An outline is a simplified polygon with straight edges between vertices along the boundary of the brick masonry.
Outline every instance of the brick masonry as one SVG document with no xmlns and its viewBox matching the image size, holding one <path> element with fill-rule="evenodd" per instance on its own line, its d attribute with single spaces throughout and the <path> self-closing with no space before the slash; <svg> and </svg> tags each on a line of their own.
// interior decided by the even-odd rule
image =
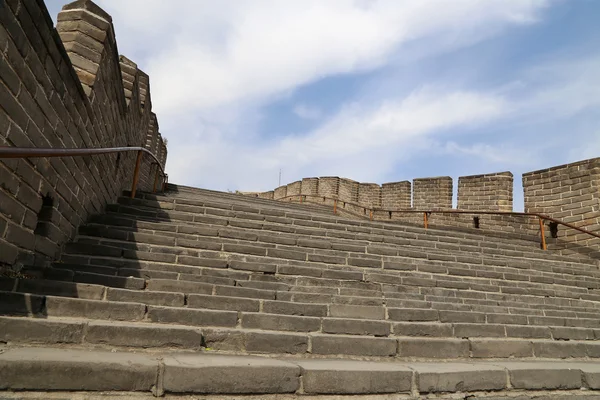
<svg viewBox="0 0 600 400">
<path fill-rule="evenodd" d="M 358 201 L 359 205 L 367 207 L 376 208 L 381 207 L 381 188 L 378 184 L 372 183 L 360 183 L 358 189 Z"/>
<path fill-rule="evenodd" d="M 458 209 L 464 210 L 481 211 L 485 210 L 496 211 L 513 211 L 513 174 L 510 172 L 502 172 L 500 173 L 460 177 L 458 185 Z"/>
<path fill-rule="evenodd" d="M 410 181 L 403 181 L 401 182 L 386 183 L 382 185 L 381 196 L 382 208 L 387 210 L 396 209 L 411 209 L 411 204 L 412 186 Z"/>
<path fill-rule="evenodd" d="M 413 180 L 413 185 L 408 181 L 386 183 L 380 186 L 372 183 L 360 183 L 343 177 L 303 178 L 301 192 L 307 200 L 323 204 L 334 204 L 317 196 L 325 196 L 338 199 L 338 208 L 358 215 L 367 216 L 372 212 L 375 220 L 391 220 L 423 225 L 423 214 L 408 211 L 423 210 L 452 209 L 453 199 L 453 182 L 451 177 L 422 178 Z M 600 158 L 523 174 L 525 212 L 539 212 L 596 232 L 600 232 Z M 428 219 L 430 226 L 449 226 L 514 234 L 527 238 L 539 240 L 540 231 L 538 217 L 477 214 L 480 211 L 513 211 L 513 174 L 508 171 L 489 174 L 460 177 L 458 181 L 458 210 L 474 211 L 468 214 L 453 215 L 433 213 Z M 550 248 L 567 253 L 576 252 L 597 252 L 600 241 L 570 229 L 559 229 L 557 239 L 552 239 L 550 227 L 546 226 L 545 232 Z"/>
<path fill-rule="evenodd" d="M 600 233 L 600 158 L 596 158 L 523 174 L 523 183 L 526 212 L 535 212 L 548 215 L 563 221 L 596 233 Z M 558 227 L 556 246 L 575 251 L 597 250 L 600 241 L 575 230 Z M 586 247 L 584 249 L 578 249 L 571 243 L 576 243 Z M 547 235 L 551 235 L 550 229 L 546 229 Z"/>
<path fill-rule="evenodd" d="M 56 29 L 42 0 L 12 0 L 0 2 L 0 146 L 51 148 L 82 148 L 144 146 L 155 153 L 164 165 L 167 155 L 166 146 L 159 132 L 158 121 L 152 110 L 148 76 L 126 57 L 119 56 L 111 17 L 91 1 L 81 0 L 66 5 L 59 15 Z M 78 227 L 92 214 L 101 212 L 125 190 L 130 187 L 136 153 L 123 153 L 119 155 L 22 160 L 16 159 L 0 159 L 0 264 L 41 263 L 57 257 L 63 244 L 73 238 Z M 139 189 L 152 190 L 157 166 L 153 166 L 149 157 L 143 157 Z"/>
<path fill-rule="evenodd" d="M 436 177 L 434 178 L 421 178 L 413 180 L 413 207 L 417 209 L 429 210 L 442 209 L 452 209 L 453 189 L 453 182 L 451 177 Z"/>
</svg>

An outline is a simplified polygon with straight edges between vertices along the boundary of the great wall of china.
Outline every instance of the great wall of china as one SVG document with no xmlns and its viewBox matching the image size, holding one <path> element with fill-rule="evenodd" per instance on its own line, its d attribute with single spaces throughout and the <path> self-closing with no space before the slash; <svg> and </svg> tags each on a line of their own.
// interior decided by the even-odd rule
<svg viewBox="0 0 600 400">
<path fill-rule="evenodd" d="M 600 390 L 600 263 L 598 259 L 600 223 L 600 158 L 528 173 L 523 176 L 525 211 L 543 214 L 585 230 L 545 227 L 549 250 L 540 249 L 541 218 L 484 212 L 510 212 L 513 208 L 513 174 L 507 173 L 461 177 L 458 182 L 457 215 L 437 213 L 453 207 L 453 181 L 446 177 L 383 184 L 361 183 L 338 177 L 307 178 L 264 193 L 233 194 L 170 184 L 159 174 L 168 154 L 150 98 L 150 78 L 125 56 L 119 56 L 111 17 L 90 0 L 78 0 L 64 6 L 55 28 L 43 0 L 0 0 L 0 397 L 8 399 L 173 398 L 290 400 L 299 398 L 371 400 L 430 399 L 598 399 Z M 159 165 L 140 151 L 50 158 L 26 156 L 31 149 L 90 149 L 141 147 L 155 155 Z M 412 211 L 433 211 L 425 228 L 422 215 Z M 20 156 L 5 155 L 24 148 Z M 133 174 L 139 159 L 139 175 Z"/>
</svg>

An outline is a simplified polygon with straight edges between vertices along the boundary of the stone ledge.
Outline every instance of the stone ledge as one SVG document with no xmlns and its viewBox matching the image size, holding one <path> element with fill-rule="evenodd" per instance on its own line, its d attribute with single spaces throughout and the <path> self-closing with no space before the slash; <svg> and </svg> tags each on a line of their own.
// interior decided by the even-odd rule
<svg viewBox="0 0 600 400">
<path fill-rule="evenodd" d="M 257 395 L 282 393 L 359 395 L 389 393 L 407 394 L 489 392 L 515 393 L 520 390 L 573 390 L 577 395 L 599 389 L 600 365 L 589 362 L 566 362 L 554 360 L 550 362 L 501 362 L 495 361 L 430 363 L 347 361 L 324 359 L 307 360 L 288 358 L 281 360 L 263 357 L 186 353 L 156 353 L 110 352 L 38 347 L 34 348 L 8 348 L 0 353 L 0 389 L 32 391 L 117 391 L 150 392 L 160 395 L 164 393 L 239 394 Z"/>
</svg>

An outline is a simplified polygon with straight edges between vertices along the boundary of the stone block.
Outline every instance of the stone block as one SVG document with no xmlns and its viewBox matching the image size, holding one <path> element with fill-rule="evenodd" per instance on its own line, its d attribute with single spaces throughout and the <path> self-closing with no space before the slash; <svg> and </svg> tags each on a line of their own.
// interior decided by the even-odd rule
<svg viewBox="0 0 600 400">
<path fill-rule="evenodd" d="M 52 321 L 41 319 L 26 318 L 0 317 L 0 341 L 10 343 L 81 343 L 83 337 L 84 323 L 79 322 L 61 321 Z"/>
<path fill-rule="evenodd" d="M 385 321 L 372 321 L 349 319 L 342 319 L 324 318 L 322 324 L 322 331 L 325 333 L 358 335 L 389 336 L 391 332 L 391 326 L 389 322 Z"/>
<path fill-rule="evenodd" d="M 306 304 L 293 302 L 275 301 L 263 301 L 263 312 L 273 314 L 279 314 L 303 316 L 323 317 L 327 316 L 327 305 L 323 304 Z"/>
<path fill-rule="evenodd" d="M 418 389 L 420 393 L 457 392 L 494 391 L 506 389 L 507 385 L 507 381 L 506 372 L 503 368 L 491 365 L 463 364 L 457 363 L 445 364 L 441 363 L 439 364 L 417 364 L 415 368 L 417 375 Z"/>
<path fill-rule="evenodd" d="M 476 339 L 470 340 L 471 348 L 471 353 L 473 358 L 520 358 L 533 357 L 533 346 L 531 341 L 525 340 L 495 340 Z"/>
<path fill-rule="evenodd" d="M 93 321 L 88 324 L 85 340 L 88 343 L 115 346 L 149 348 L 171 348 L 175 347 L 189 349 L 200 349 L 202 342 L 202 335 L 199 329 L 167 326 L 154 324 L 135 324 L 117 323 L 95 322 Z"/>
<path fill-rule="evenodd" d="M 164 292 L 153 292 L 134 290 L 107 288 L 106 300 L 121 302 L 134 302 L 146 304 L 175 307 L 180 307 L 184 306 L 184 294 L 180 293 Z"/>
<path fill-rule="evenodd" d="M 130 353 L 118 353 L 84 350 L 40 348 L 21 348 L 8 350 L 0 354 L 0 389 L 8 390 L 63 391 L 122 391 L 126 392 L 145 391 L 149 392 L 156 383 L 158 366 L 158 362 L 155 357 Z"/>
<path fill-rule="evenodd" d="M 260 308 L 260 301 L 252 299 L 244 298 L 222 296 L 204 295 L 194 295 L 188 295 L 187 302 L 188 307 L 193 308 L 202 308 L 220 310 L 239 311 L 254 312 L 258 312 Z"/>
<path fill-rule="evenodd" d="M 305 332 L 312 332 L 319 331 L 321 327 L 321 322 L 320 318 L 282 315 L 255 313 L 241 313 L 241 326 L 245 328 L 254 329 L 275 330 L 282 331 Z"/>
<path fill-rule="evenodd" d="M 469 344 L 468 340 L 452 339 L 424 338 L 401 338 L 399 341 L 398 356 L 403 357 L 434 358 L 448 359 L 461 358 L 469 358 Z"/>
<path fill-rule="evenodd" d="M 165 357 L 164 386 L 165 391 L 175 393 L 224 394 L 254 394 L 295 393 L 299 387 L 300 368 L 293 364 L 281 361 L 263 358 L 244 356 L 208 355 L 180 354 Z"/>
<path fill-rule="evenodd" d="M 312 341 L 312 353 L 324 355 L 344 355 L 367 356 L 382 356 L 380 357 L 394 356 L 396 353 L 397 344 L 395 339 L 385 338 L 357 337 L 353 337 L 338 335 L 313 335 L 311 339 Z"/>
<path fill-rule="evenodd" d="M 233 327 L 237 325 L 237 312 L 229 311 L 198 310 L 192 309 L 158 307 L 150 306 L 148 309 L 148 319 L 153 322 L 162 323 L 172 323 L 184 325 L 201 326 L 212 326 Z"/>
<path fill-rule="evenodd" d="M 386 393 L 393 393 L 410 392 L 412 384 L 412 370 L 404 366 L 396 365 L 392 363 L 381 363 L 346 360 L 342 361 L 332 360 L 304 360 L 297 362 L 302 369 L 302 375 L 304 392 L 311 395 L 326 394 L 335 394 L 356 395 L 365 394 L 372 395 Z"/>
<path fill-rule="evenodd" d="M 99 301 L 57 297 L 48 296 L 46 299 L 46 311 L 49 316 L 113 320 L 134 321 L 143 320 L 145 313 L 145 305 L 137 303 L 117 302 Z"/>
<path fill-rule="evenodd" d="M 329 307 L 329 316 L 336 318 L 352 318 L 380 320 L 385 319 L 385 307 L 361 306 L 348 305 L 336 304 L 330 304 Z"/>
</svg>

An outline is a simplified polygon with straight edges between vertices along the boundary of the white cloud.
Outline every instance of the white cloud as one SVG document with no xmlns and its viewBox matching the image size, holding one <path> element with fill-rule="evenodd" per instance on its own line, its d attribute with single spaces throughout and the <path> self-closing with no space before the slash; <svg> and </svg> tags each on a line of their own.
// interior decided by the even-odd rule
<svg viewBox="0 0 600 400">
<path fill-rule="evenodd" d="M 303 119 L 311 120 L 315 120 L 319 119 L 322 115 L 321 111 L 318 107 L 310 106 L 303 104 L 297 104 L 293 109 L 294 114 Z"/>
<path fill-rule="evenodd" d="M 399 161 L 412 155 L 407 149 L 420 146 L 423 138 L 443 130 L 459 126 L 466 130 L 500 116 L 506 112 L 506 105 L 501 98 L 485 94 L 468 92 L 456 92 L 446 93 L 430 88 L 417 91 L 404 99 L 383 102 L 375 106 L 357 104 L 349 105 L 314 131 L 301 135 L 289 136 L 273 143 L 226 143 L 220 140 L 208 142 L 196 147 L 190 146 L 176 150 L 183 155 L 169 164 L 171 177 L 176 181 L 196 173 L 195 179 L 211 187 L 231 186 L 243 190 L 272 188 L 280 167 L 284 169 L 285 182 L 313 174 L 323 175 L 339 174 L 361 180 L 379 180 Z M 213 174 L 217 165 L 219 174 Z"/>
<path fill-rule="evenodd" d="M 239 1 L 180 0 L 174 3 L 161 0 L 131 0 L 120 2 L 103 0 L 99 3 L 113 15 L 122 52 L 145 65 L 152 80 L 152 90 L 155 109 L 164 116 L 209 109 L 241 101 L 259 102 L 326 76 L 375 68 L 382 65 L 404 43 L 427 37 L 451 37 L 456 41 L 466 32 L 470 43 L 490 30 L 509 25 L 532 23 L 547 0 L 457 0 L 450 2 L 443 0 L 372 0 L 312 0 L 290 1 L 269 0 Z"/>
</svg>

